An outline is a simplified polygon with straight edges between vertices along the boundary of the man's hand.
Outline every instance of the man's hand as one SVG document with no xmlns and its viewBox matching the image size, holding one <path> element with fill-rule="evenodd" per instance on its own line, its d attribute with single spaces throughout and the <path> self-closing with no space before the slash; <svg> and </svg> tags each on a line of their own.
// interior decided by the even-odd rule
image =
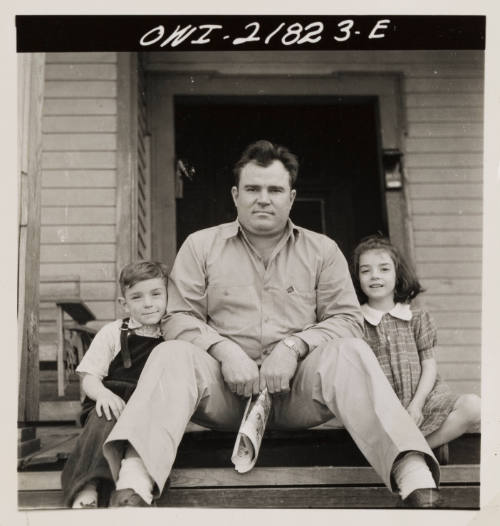
<svg viewBox="0 0 500 526">
<path fill-rule="evenodd" d="M 112 414 L 118 419 L 126 404 L 123 399 L 108 389 L 104 388 L 101 393 L 96 400 L 96 404 L 95 405 L 97 414 L 100 418 L 103 413 L 109 422 L 112 418 Z"/>
<path fill-rule="evenodd" d="M 420 426 L 423 421 L 422 409 L 417 404 L 412 401 L 407 407 L 407 411 L 415 422 L 417 426 Z"/>
<path fill-rule="evenodd" d="M 274 348 L 267 358 L 262 363 L 260 371 L 260 388 L 261 392 L 267 386 L 269 393 L 273 394 L 282 393 L 290 392 L 290 382 L 294 375 L 297 368 L 298 363 L 296 354 L 284 344 L 280 341 Z"/>
<path fill-rule="evenodd" d="M 212 346 L 209 351 L 212 356 L 220 362 L 222 375 L 230 390 L 237 395 L 248 397 L 259 392 L 259 370 L 257 364 L 236 344 L 228 340 L 224 340 Z"/>
</svg>

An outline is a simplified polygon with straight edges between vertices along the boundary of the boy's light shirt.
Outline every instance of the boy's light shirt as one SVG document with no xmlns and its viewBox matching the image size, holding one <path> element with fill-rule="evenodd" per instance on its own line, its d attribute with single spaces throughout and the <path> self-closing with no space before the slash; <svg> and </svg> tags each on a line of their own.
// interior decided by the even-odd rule
<svg viewBox="0 0 500 526">
<path fill-rule="evenodd" d="M 367 304 L 369 303 L 364 303 L 361 307 L 362 312 L 365 319 L 367 321 L 374 326 L 378 326 L 386 312 L 374 309 Z M 387 313 L 394 317 L 406 321 L 410 321 L 412 318 L 412 312 L 409 304 L 398 303 Z"/>
<path fill-rule="evenodd" d="M 122 323 L 122 319 L 118 319 L 102 327 L 95 336 L 90 346 L 76 370 L 78 374 L 86 373 L 96 376 L 101 380 L 108 375 L 109 365 L 121 349 L 120 336 Z M 129 329 L 134 330 L 134 333 L 140 336 L 155 338 L 161 337 L 160 325 L 162 321 L 154 325 L 150 326 L 143 325 L 131 318 L 129 319 Z"/>
</svg>

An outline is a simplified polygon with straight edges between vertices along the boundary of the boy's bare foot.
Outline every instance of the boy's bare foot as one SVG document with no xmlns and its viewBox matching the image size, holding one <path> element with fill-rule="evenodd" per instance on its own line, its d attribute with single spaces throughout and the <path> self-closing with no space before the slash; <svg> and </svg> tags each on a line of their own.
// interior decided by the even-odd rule
<svg viewBox="0 0 500 526">
<path fill-rule="evenodd" d="M 78 509 L 87 508 L 97 508 L 98 502 L 98 496 L 97 489 L 95 483 L 89 483 L 83 487 L 81 491 L 79 491 L 73 501 L 72 508 Z"/>
</svg>

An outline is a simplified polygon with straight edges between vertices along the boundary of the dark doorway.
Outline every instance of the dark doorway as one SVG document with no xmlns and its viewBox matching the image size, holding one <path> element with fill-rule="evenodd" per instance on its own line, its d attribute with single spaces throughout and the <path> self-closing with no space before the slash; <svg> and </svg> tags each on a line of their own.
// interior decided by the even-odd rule
<svg viewBox="0 0 500 526">
<path fill-rule="evenodd" d="M 296 200 L 291 215 L 293 221 L 298 225 L 327 234 L 336 241 L 348 257 L 357 242 L 363 236 L 379 231 L 387 233 L 386 214 L 382 190 L 379 148 L 378 111 L 377 97 L 288 97 L 266 96 L 257 97 L 175 96 L 175 140 L 177 160 L 181 160 L 188 171 L 193 169 L 189 177 L 183 176 L 183 196 L 177 200 L 177 238 L 179 247 L 190 233 L 202 228 L 233 220 L 236 213 L 230 195 L 230 189 L 233 183 L 232 168 L 247 145 L 259 139 L 266 139 L 286 146 L 298 156 L 300 165 Z"/>
</svg>

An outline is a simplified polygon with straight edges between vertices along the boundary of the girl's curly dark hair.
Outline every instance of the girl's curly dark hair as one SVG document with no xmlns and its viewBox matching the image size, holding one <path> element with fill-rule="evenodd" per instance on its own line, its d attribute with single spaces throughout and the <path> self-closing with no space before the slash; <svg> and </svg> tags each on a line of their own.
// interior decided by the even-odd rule
<svg viewBox="0 0 500 526">
<path fill-rule="evenodd" d="M 361 304 L 366 303 L 368 299 L 361 289 L 359 278 L 359 264 L 360 256 L 365 252 L 371 250 L 384 250 L 390 255 L 395 267 L 396 280 L 394 294 L 394 302 L 408 303 L 424 290 L 416 276 L 415 272 L 398 250 L 387 238 L 379 235 L 373 235 L 362 239 L 355 249 L 353 253 L 351 273 L 355 289 L 359 300 Z"/>
</svg>

